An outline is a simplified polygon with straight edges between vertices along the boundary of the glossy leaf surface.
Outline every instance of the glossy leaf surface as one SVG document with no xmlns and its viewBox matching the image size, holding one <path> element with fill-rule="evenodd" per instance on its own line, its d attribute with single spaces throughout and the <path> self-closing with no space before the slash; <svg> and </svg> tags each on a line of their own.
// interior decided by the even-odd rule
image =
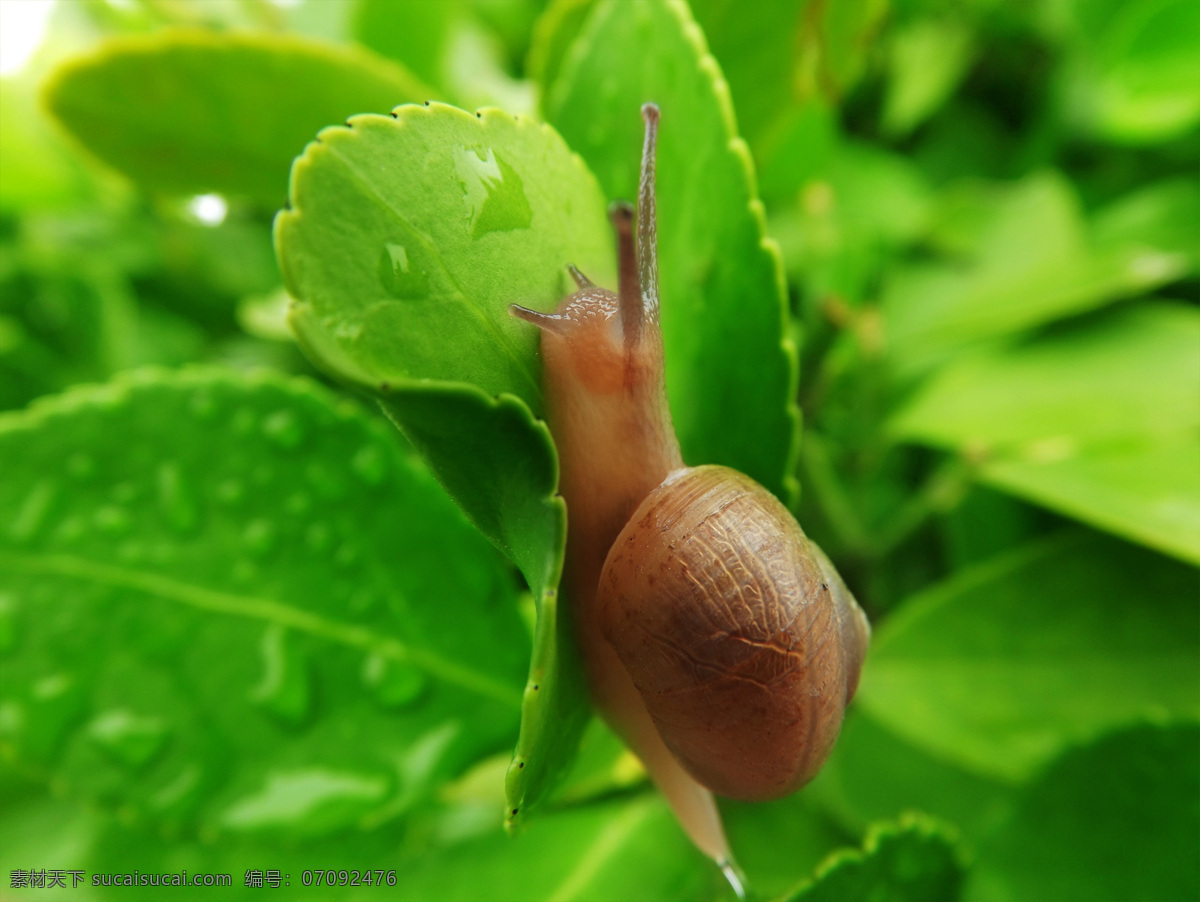
<svg viewBox="0 0 1200 902">
<path fill-rule="evenodd" d="M 133 819 L 221 835 L 310 837 L 400 817 L 435 786 L 483 755 L 506 747 L 517 720 L 528 641 L 515 609 L 515 587 L 502 562 L 417 462 L 402 454 L 390 429 L 308 383 L 194 371 L 182 374 L 140 373 L 103 388 L 81 390 L 0 421 L 0 452 L 10 476 L 0 488 L 3 624 L 3 745 L 22 767 L 73 795 L 124 810 Z"/>
</svg>

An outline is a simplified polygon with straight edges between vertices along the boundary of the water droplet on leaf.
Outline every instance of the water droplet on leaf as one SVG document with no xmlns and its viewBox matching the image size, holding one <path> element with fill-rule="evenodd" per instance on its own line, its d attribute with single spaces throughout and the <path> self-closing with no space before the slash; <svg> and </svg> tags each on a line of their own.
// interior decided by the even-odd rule
<svg viewBox="0 0 1200 902">
<path fill-rule="evenodd" d="M 388 657 L 375 651 L 364 660 L 362 675 L 363 682 L 377 702 L 385 708 L 396 708 L 408 706 L 417 701 L 423 693 L 428 682 L 426 674 L 417 667 Z"/>
<path fill-rule="evenodd" d="M 359 551 L 357 547 L 349 543 L 344 543 L 335 551 L 334 560 L 335 564 L 340 567 L 348 567 L 357 561 L 359 555 Z"/>
<path fill-rule="evenodd" d="M 455 165 L 463 195 L 471 238 L 477 239 L 488 233 L 528 228 L 531 223 L 532 213 L 521 179 L 511 165 L 496 155 L 492 148 L 475 148 L 457 147 L 454 153 Z"/>
<path fill-rule="evenodd" d="M 189 407 L 192 414 L 198 419 L 202 421 L 206 421 L 211 420 L 216 413 L 217 407 L 216 403 L 210 392 L 206 391 L 197 391 L 193 396 L 190 402 Z"/>
<path fill-rule="evenodd" d="M 426 272 L 417 265 L 405 246 L 397 243 L 386 243 L 382 249 L 379 262 L 379 277 L 384 288 L 390 295 L 403 300 L 418 300 L 428 297 L 430 289 L 429 278 Z"/>
<path fill-rule="evenodd" d="M 89 738 L 127 767 L 138 769 L 145 767 L 164 746 L 169 730 L 160 718 L 140 715 L 124 709 L 114 709 L 100 714 L 89 724 L 87 732 Z"/>
<path fill-rule="evenodd" d="M 254 429 L 256 421 L 255 413 L 251 409 L 243 407 L 236 411 L 231 420 L 231 428 L 234 433 L 240 435 L 244 435 L 250 433 Z"/>
<path fill-rule="evenodd" d="M 311 678 L 306 655 L 298 646 L 296 638 L 281 626 L 271 625 L 265 632 L 260 647 L 264 671 L 259 684 L 250 691 L 250 700 L 288 724 L 298 725 L 307 717 L 311 703 Z"/>
<path fill-rule="evenodd" d="M 91 478 L 95 473 L 96 466 L 94 460 L 88 455 L 81 452 L 72 455 L 67 462 L 67 472 L 75 479 L 81 481 L 85 481 Z"/>
<path fill-rule="evenodd" d="M 305 541 L 307 546 L 314 551 L 322 551 L 328 548 L 331 542 L 332 536 L 332 532 L 330 528 L 327 524 L 320 522 L 315 522 L 308 527 L 305 534 Z"/>
<path fill-rule="evenodd" d="M 352 468 L 368 485 L 377 486 L 383 482 L 387 474 L 387 463 L 384 451 L 379 445 L 369 444 L 360 449 L 353 458 L 351 462 Z"/>
<path fill-rule="evenodd" d="M 132 518 L 128 510 L 123 507 L 114 505 L 107 505 L 98 509 L 93 516 L 93 522 L 99 530 L 110 535 L 121 535 L 129 532 L 132 527 Z"/>
<path fill-rule="evenodd" d="M 117 550 L 117 556 L 122 562 L 126 563 L 135 564 L 143 561 L 146 557 L 146 548 L 142 543 L 135 541 L 126 541 L 121 544 Z"/>
<path fill-rule="evenodd" d="M 224 504 L 231 505 L 241 501 L 244 496 L 245 492 L 244 486 L 238 480 L 230 479 L 224 481 L 218 486 L 216 494 L 219 501 Z"/>
<path fill-rule="evenodd" d="M 341 474 L 325 464 L 318 461 L 311 461 L 305 470 L 305 475 L 309 483 L 321 497 L 330 500 L 337 500 L 343 497 L 346 491 L 345 479 Z"/>
<path fill-rule="evenodd" d="M 86 712 L 86 699 L 79 682 L 71 674 L 59 672 L 44 677 L 33 684 L 29 693 L 29 702 L 20 719 L 20 734 L 16 743 L 19 755 L 32 761 L 44 762 L 53 757 L 69 730 L 83 718 Z"/>
<path fill-rule="evenodd" d="M 26 495 L 16 515 L 9 528 L 9 534 L 16 542 L 27 542 L 35 536 L 45 521 L 55 500 L 58 488 L 54 482 L 45 479 L 38 482 Z"/>
<path fill-rule="evenodd" d="M 196 505 L 189 485 L 178 464 L 174 462 L 165 462 L 159 465 L 157 473 L 157 492 L 160 511 L 168 523 L 176 532 L 185 533 L 191 530 L 196 524 L 198 517 Z"/>
<path fill-rule="evenodd" d="M 0 652 L 6 652 L 15 647 L 17 638 L 17 601 L 16 596 L 8 592 L 0 592 Z"/>
<path fill-rule="evenodd" d="M 385 801 L 392 791 L 392 780 L 384 775 L 316 768 L 307 768 L 284 772 L 269 773 L 261 789 L 236 801 L 227 808 L 221 818 L 222 825 L 228 829 L 241 832 L 300 829 L 308 836 L 319 836 L 354 824 L 365 814 Z"/>
<path fill-rule="evenodd" d="M 303 440 L 305 433 L 304 425 L 300 417 L 292 410 L 280 410 L 270 415 L 264 420 L 262 429 L 265 436 L 275 444 L 282 448 L 291 449 L 296 448 Z"/>
<path fill-rule="evenodd" d="M 250 522 L 243 531 L 242 539 L 245 549 L 255 556 L 260 557 L 265 556 L 275 547 L 277 534 L 274 524 L 268 520 L 259 518 Z"/>
</svg>

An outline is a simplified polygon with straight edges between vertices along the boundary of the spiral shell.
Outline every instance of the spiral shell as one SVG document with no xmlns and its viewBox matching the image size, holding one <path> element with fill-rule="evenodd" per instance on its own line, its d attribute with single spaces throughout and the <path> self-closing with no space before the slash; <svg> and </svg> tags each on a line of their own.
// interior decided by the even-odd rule
<svg viewBox="0 0 1200 902">
<path fill-rule="evenodd" d="M 767 800 L 787 795 L 810 780 L 825 761 L 840 731 L 844 708 L 854 693 L 870 633 L 866 618 L 820 549 L 810 541 L 785 507 L 752 479 L 726 467 L 704 466 L 675 471 L 643 500 L 610 549 L 598 585 L 597 606 L 601 630 L 628 671 L 667 746 L 698 781 L 720 795 L 747 800 Z"/>
</svg>

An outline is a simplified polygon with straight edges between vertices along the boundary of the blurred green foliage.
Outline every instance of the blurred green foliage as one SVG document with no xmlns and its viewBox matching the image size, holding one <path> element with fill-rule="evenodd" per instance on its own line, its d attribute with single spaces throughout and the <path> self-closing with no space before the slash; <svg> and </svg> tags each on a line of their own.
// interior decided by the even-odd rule
<svg viewBox="0 0 1200 902">
<path fill-rule="evenodd" d="M 0 884 L 0 898 L 106 898 L 158 889 L 91 887 L 93 873 L 229 872 L 234 886 L 190 895 L 251 896 L 247 872 L 279 870 L 288 897 L 728 900 L 732 888 L 688 842 L 619 741 L 589 715 L 558 587 L 565 525 L 553 443 L 543 423 L 535 341 L 504 309 L 513 301 L 547 308 L 567 291 L 566 262 L 611 285 L 614 260 L 603 206 L 634 191 L 642 100 L 661 104 L 659 232 L 670 399 L 689 463 L 731 463 L 780 493 L 835 561 L 875 623 L 875 644 L 833 758 L 811 787 L 773 804 L 721 803 L 727 832 L 758 899 L 1188 900 L 1200 897 L 1200 116 L 1200 6 L 1190 0 L 769 0 L 453 0 L 57 0 L 42 45 L 24 68 L 0 77 Z M 23 890 L 14 874 L 82 868 L 87 887 Z M 394 873 L 394 885 L 348 886 L 352 870 Z"/>
</svg>

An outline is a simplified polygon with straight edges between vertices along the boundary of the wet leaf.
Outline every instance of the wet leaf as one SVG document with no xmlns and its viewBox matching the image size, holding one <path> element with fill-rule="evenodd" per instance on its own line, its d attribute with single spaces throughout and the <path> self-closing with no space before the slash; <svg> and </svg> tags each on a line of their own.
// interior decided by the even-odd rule
<svg viewBox="0 0 1200 902">
<path fill-rule="evenodd" d="M 401 452 L 391 430 L 308 383 L 194 370 L 183 374 L 139 373 L 102 388 L 82 389 L 0 420 L 0 451 L 9 475 L 0 488 L 0 588 L 6 645 L 0 665 L 0 742 L 15 761 L 72 796 L 121 810 L 134 821 L 171 826 L 188 834 L 311 837 L 398 818 L 436 786 L 484 755 L 508 747 L 516 727 L 528 642 L 515 608 L 516 590 L 505 566 L 418 463 Z"/>
<path fill-rule="evenodd" d="M 603 284 L 616 265 L 603 197 L 591 175 L 549 127 L 489 109 L 473 116 L 448 106 L 400 107 L 395 117 L 357 117 L 348 128 L 328 129 L 295 166 L 291 209 L 276 220 L 277 246 L 288 290 L 298 300 L 291 313 L 292 328 L 312 360 L 340 377 L 372 389 L 473 522 L 521 568 L 539 605 L 538 629 L 527 689 L 524 725 L 509 786 L 509 812 L 524 816 L 565 772 L 589 713 L 567 624 L 555 611 L 565 532 L 565 508 L 556 496 L 557 460 L 548 430 L 533 417 L 543 409 L 537 330 L 507 314 L 511 302 L 550 310 L 567 292 L 565 265 L 572 262 Z"/>
</svg>

